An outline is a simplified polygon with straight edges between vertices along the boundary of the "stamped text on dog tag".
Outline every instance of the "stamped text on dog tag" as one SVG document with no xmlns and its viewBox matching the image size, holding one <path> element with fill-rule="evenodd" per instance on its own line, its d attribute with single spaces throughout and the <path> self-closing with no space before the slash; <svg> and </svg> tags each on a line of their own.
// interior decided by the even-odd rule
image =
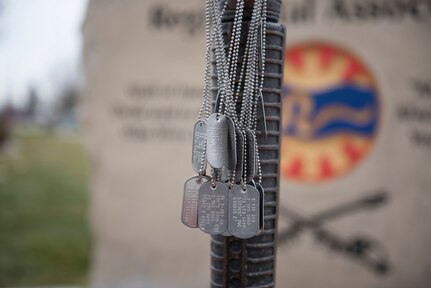
<svg viewBox="0 0 431 288">
<path fill-rule="evenodd" d="M 198 211 L 198 227 L 204 232 L 212 235 L 224 233 L 227 229 L 228 223 L 228 199 L 229 189 L 226 184 L 219 182 L 213 183 L 210 181 L 203 184 L 199 190 Z"/>
<path fill-rule="evenodd" d="M 246 239 L 257 235 L 260 228 L 260 215 L 260 193 L 256 188 L 250 185 L 243 186 L 241 185 L 235 185 L 232 189 L 229 194 L 229 228 L 232 235 L 239 238 Z"/>
<path fill-rule="evenodd" d="M 219 169 L 227 165 L 228 155 L 228 121 L 226 116 L 216 114 L 212 114 L 207 121 L 207 160 L 210 165 L 214 168 Z"/>
<path fill-rule="evenodd" d="M 187 180 L 184 185 L 184 189 L 182 210 L 181 219 L 184 224 L 189 227 L 193 228 L 197 228 L 197 216 L 198 200 L 198 196 L 199 190 L 202 185 L 210 179 L 204 176 L 202 177 L 196 176 Z"/>
<path fill-rule="evenodd" d="M 193 135 L 192 158 L 192 167 L 197 173 L 201 173 L 206 170 L 206 144 L 207 124 L 203 121 L 198 121 L 194 127 Z"/>
</svg>

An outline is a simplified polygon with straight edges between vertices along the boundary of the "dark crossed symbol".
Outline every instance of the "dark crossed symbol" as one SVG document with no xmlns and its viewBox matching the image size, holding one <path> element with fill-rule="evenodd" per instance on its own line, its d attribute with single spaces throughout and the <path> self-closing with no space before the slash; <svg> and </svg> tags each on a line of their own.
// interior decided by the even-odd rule
<svg viewBox="0 0 431 288">
<path fill-rule="evenodd" d="M 296 238 L 305 231 L 310 230 L 316 241 L 333 251 L 347 256 L 375 272 L 376 274 L 383 275 L 388 273 L 390 268 L 388 252 L 382 244 L 377 241 L 365 236 L 357 236 L 350 239 L 344 239 L 328 229 L 323 227 L 326 222 L 355 212 L 382 207 L 388 201 L 388 194 L 384 191 L 379 191 L 352 202 L 346 203 L 325 211 L 318 213 L 313 216 L 307 216 L 303 213 L 298 212 L 286 206 L 280 206 L 280 216 L 289 220 L 293 223 L 289 227 L 279 232 L 278 239 L 280 245 L 287 243 Z"/>
</svg>

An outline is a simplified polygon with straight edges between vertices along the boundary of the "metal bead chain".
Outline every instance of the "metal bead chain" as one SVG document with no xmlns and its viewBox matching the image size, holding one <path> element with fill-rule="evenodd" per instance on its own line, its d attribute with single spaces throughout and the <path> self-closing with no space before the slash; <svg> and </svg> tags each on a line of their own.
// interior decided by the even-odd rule
<svg viewBox="0 0 431 288">
<path fill-rule="evenodd" d="M 226 102 L 230 100 L 229 86 L 230 81 L 228 72 L 225 52 L 224 47 L 225 46 L 223 38 L 221 23 L 221 17 L 220 12 L 217 5 L 218 1 L 213 0 L 213 7 L 212 11 L 215 22 L 214 32 L 215 34 L 215 38 L 216 64 L 218 79 L 218 84 L 220 92 L 220 107 L 218 112 L 224 115 L 226 106 Z M 228 116 L 233 116 L 228 114 L 232 111 L 227 111 Z M 225 6 L 226 8 L 227 3 L 225 1 Z M 222 12 L 224 12 L 224 7 Z"/>
<path fill-rule="evenodd" d="M 246 72 L 246 66 L 249 70 L 252 65 L 246 65 L 249 64 L 251 45 L 252 41 L 252 37 L 255 33 L 256 13 L 253 13 L 252 19 L 249 24 L 248 35 L 242 63 L 240 74 L 237 85 L 235 91 L 235 102 L 239 99 L 241 89 L 243 92 L 243 104 L 241 114 L 241 124 L 245 125 L 245 120 L 247 115 L 245 115 L 246 108 L 245 108 L 248 104 L 243 105 L 245 103 L 244 99 L 249 99 L 250 96 L 245 93 L 246 89 L 243 85 L 243 81 L 247 81 L 244 79 L 244 75 Z M 258 1 L 255 2 L 254 12 L 256 12 L 256 5 Z"/>
<path fill-rule="evenodd" d="M 260 39 L 261 43 L 260 55 L 258 55 L 256 49 L 256 57 L 260 56 L 261 64 L 261 68 L 260 75 L 257 73 L 255 74 L 254 83 L 250 84 L 250 86 L 254 86 L 253 89 L 254 102 L 253 100 L 252 115 L 249 115 L 249 121 L 248 123 L 251 127 L 253 134 L 257 127 L 257 111 L 258 101 L 262 96 L 262 109 L 264 109 L 264 104 L 262 91 L 264 78 L 265 68 L 265 62 L 266 40 L 266 0 L 261 0 L 259 4 L 261 9 L 260 28 L 261 35 Z M 259 151 L 257 143 L 255 143 L 255 149 L 257 164 L 259 183 L 261 183 L 262 179 L 262 175 L 260 159 Z M 263 120 L 266 121 L 266 119 Z"/>
<path fill-rule="evenodd" d="M 235 88 L 235 97 L 234 99 L 235 103 L 239 101 L 240 97 L 240 92 L 243 91 L 243 86 L 245 69 L 248 57 L 248 52 L 250 44 L 247 37 L 246 45 L 242 61 L 242 63 L 239 77 L 238 82 Z M 242 116 L 241 118 L 238 124 L 242 125 Z"/>
<path fill-rule="evenodd" d="M 230 88 L 230 84 L 231 82 L 229 72 L 229 68 L 227 65 L 227 61 L 225 51 L 225 45 L 223 37 L 221 21 L 221 15 L 223 15 L 225 10 L 227 6 L 227 0 L 224 4 L 224 6 L 220 14 L 218 3 L 218 1 L 214 0 L 212 2 L 212 14 L 214 26 L 213 36 L 213 43 L 215 50 L 215 58 L 217 73 L 217 79 L 220 96 L 220 106 L 217 113 L 224 114 L 234 119 L 236 118 L 236 112 L 234 107 L 230 104 L 233 100 L 233 94 Z M 213 180 L 220 181 L 220 171 L 213 169 L 212 173 L 213 175 Z"/>
<path fill-rule="evenodd" d="M 247 140 L 247 135 L 248 134 L 244 133 L 244 146 L 243 144 L 244 158 L 243 175 L 243 184 L 242 182 L 244 189 L 245 189 L 247 181 L 247 149 L 246 150 L 247 144 L 246 146 Z"/>
<path fill-rule="evenodd" d="M 204 144 L 204 148 L 202 154 L 200 166 L 199 173 L 200 177 L 201 176 L 206 174 L 205 167 L 206 158 L 207 142 L 205 138 Z"/>
<path fill-rule="evenodd" d="M 226 62 L 227 64 L 225 72 L 225 79 L 226 83 L 225 84 L 227 88 L 226 94 L 226 98 L 227 103 L 225 103 L 226 109 L 226 113 L 236 124 L 237 120 L 237 116 L 235 104 L 233 96 L 232 82 L 235 83 L 235 74 L 231 73 L 231 67 L 232 63 L 236 63 L 237 61 L 234 57 L 235 47 L 239 46 L 239 40 L 240 34 L 240 29 L 242 21 L 242 11 L 244 7 L 243 0 L 237 2 L 235 18 L 232 37 L 231 42 L 229 46 L 228 58 Z M 224 7 L 222 15 L 223 15 L 228 3 L 226 0 Z M 223 56 L 226 57 L 224 47 L 224 41 L 223 44 Z M 219 30 L 222 31 L 221 22 L 220 23 Z"/>
<path fill-rule="evenodd" d="M 230 179 L 229 177 L 231 185 L 230 185 L 232 188 L 235 183 L 236 171 L 236 167 L 231 171 L 233 172 L 229 175 Z M 235 141 L 236 139 L 235 143 L 237 143 L 238 139 L 238 137 L 236 133 L 235 134 Z"/>
<path fill-rule="evenodd" d="M 198 116 L 198 120 L 205 120 L 209 117 L 210 113 L 210 97 L 211 75 L 211 21 L 210 0 L 207 0 L 205 4 L 205 36 L 206 40 L 205 63 L 205 70 L 203 95 L 203 99 L 201 107 Z M 201 117 L 204 113 L 204 119 Z"/>
<path fill-rule="evenodd" d="M 267 0 L 262 0 L 262 11 L 261 16 L 262 14 L 261 22 L 260 26 L 261 26 L 261 67 L 260 81 L 258 89 L 260 96 L 260 97 L 264 97 L 262 92 L 263 88 L 265 71 L 266 59 L 266 43 L 267 15 Z M 255 117 L 254 130 L 256 130 L 257 126 L 257 117 Z M 257 110 L 257 105 L 258 101 L 256 101 L 256 112 Z M 261 102 L 264 103 L 264 101 Z M 261 108 L 264 109 L 264 107 Z M 266 119 L 263 120 L 266 121 Z"/>
<path fill-rule="evenodd" d="M 264 81 L 265 74 L 266 54 L 266 40 L 267 18 L 267 0 L 262 0 L 261 27 L 261 71 L 260 81 L 259 88 L 259 96 L 262 97 L 261 107 L 263 112 L 263 116 L 265 115 L 263 93 L 262 93 Z M 262 182 L 262 174 L 260 156 L 259 152 L 259 148 L 256 141 L 256 154 L 258 170 L 258 181 L 260 185 Z M 256 131 L 257 127 L 257 114 L 255 118 L 254 129 Z M 257 111 L 257 101 L 256 106 L 255 111 Z M 267 121 L 264 118 L 263 121 Z M 266 123 L 264 123 L 264 124 L 266 128 Z"/>
<path fill-rule="evenodd" d="M 238 67 L 239 48 L 243 23 L 242 21 L 244 6 L 244 0 L 238 0 L 236 7 L 231 39 L 226 58 L 225 45 L 222 32 L 221 15 L 223 15 L 227 5 L 226 0 L 220 15 L 218 0 L 207 0 L 206 5 L 206 24 L 207 46 L 211 47 L 211 43 L 215 51 L 215 58 L 217 73 L 217 80 L 220 96 L 220 105 L 218 113 L 225 114 L 231 118 L 241 131 L 249 130 L 255 135 L 255 130 L 257 127 L 257 105 L 262 93 L 265 65 L 266 25 L 266 14 L 267 0 L 256 0 L 253 7 L 252 18 L 249 24 L 248 34 L 240 74 L 238 80 L 236 75 Z M 206 67 L 211 65 L 211 53 L 212 49 L 210 47 L 206 56 L 206 62 L 205 79 L 206 83 L 210 83 L 210 70 Z M 243 181 L 245 186 L 247 179 L 247 156 L 246 141 L 244 141 L 244 166 Z M 261 180 L 261 173 L 260 160 L 257 141 L 255 144 L 257 167 L 259 175 L 259 183 Z M 242 90 L 243 94 L 240 119 L 237 118 L 236 107 L 236 103 L 240 96 Z M 210 95 L 209 87 L 204 93 L 204 108 L 206 119 L 208 114 L 206 108 L 206 102 Z M 235 177 L 235 170 L 228 173 L 233 184 Z M 258 42 L 259 38 L 261 48 L 258 52 Z M 213 29 L 211 32 L 211 20 L 212 19 Z M 258 38 L 259 30 L 259 23 L 261 35 Z M 244 138 L 247 139 L 247 133 L 244 133 Z M 203 112 L 201 110 L 200 117 Z"/>
<path fill-rule="evenodd" d="M 206 0 L 211 2 L 211 14 L 213 26 L 211 41 L 214 47 L 217 73 L 217 82 L 219 90 L 221 106 L 221 112 L 224 112 L 224 107 L 226 98 L 226 94 L 228 91 L 227 86 L 229 81 L 229 77 L 226 65 L 226 56 L 224 50 L 224 43 L 221 24 L 221 15 L 223 15 L 229 1 L 225 0 L 222 10 L 220 15 L 219 7 L 218 5 L 219 1 L 215 0 Z"/>
<path fill-rule="evenodd" d="M 250 105 L 251 104 L 253 91 L 250 91 L 252 86 L 250 86 L 251 82 L 250 80 L 254 78 L 252 74 L 256 73 L 255 67 L 256 65 L 254 57 L 250 57 L 253 55 L 257 45 L 256 40 L 257 39 L 254 35 L 256 31 L 255 30 L 255 25 L 257 14 L 256 4 L 258 4 L 256 0 L 251 20 L 249 26 L 247 41 L 241 70 L 240 75 L 239 84 L 237 88 L 239 92 L 241 89 L 243 76 L 245 70 L 245 85 L 243 95 L 241 111 L 241 119 L 242 129 L 247 129 L 248 125 L 247 126 L 248 118 L 251 116 Z M 247 182 L 248 169 L 247 168 L 247 151 L 246 147 L 247 139 L 247 133 L 244 133 L 245 137 L 244 146 L 244 162 L 243 181 L 244 189 Z M 238 97 L 238 94 L 235 95 Z"/>
<path fill-rule="evenodd" d="M 217 29 L 218 22 L 221 21 L 218 16 L 217 11 L 218 13 L 218 8 L 215 1 L 214 0 L 210 0 L 212 5 L 211 13 L 212 13 L 214 28 L 212 42 L 215 52 L 215 58 L 217 74 L 218 93 L 219 93 L 218 97 L 220 97 L 220 107 L 215 107 L 219 109 L 220 110 L 215 112 L 223 112 L 224 99 L 225 95 L 223 79 L 224 73 L 222 66 L 222 60 L 219 51 L 220 49 L 218 41 L 221 40 L 217 37 L 219 32 Z"/>
<path fill-rule="evenodd" d="M 253 106 L 253 101 L 255 97 L 255 76 L 257 72 L 257 29 L 260 13 L 260 7 L 261 1 L 256 1 L 255 4 L 249 29 L 249 37 L 250 42 L 249 51 L 249 57 L 248 65 L 246 71 L 245 85 L 245 89 L 244 93 L 245 101 L 243 101 L 242 111 L 243 121 L 244 126 L 252 129 Z"/>
<path fill-rule="evenodd" d="M 231 80 L 231 88 L 233 92 L 235 88 L 237 66 L 238 66 L 239 47 L 241 36 L 242 26 L 242 22 L 244 6 L 244 0 L 239 0 L 237 3 L 237 8 L 235 13 L 234 28 L 233 26 L 232 39 L 229 54 L 229 60 Z"/>
<path fill-rule="evenodd" d="M 256 78 L 256 84 L 259 83 L 256 88 L 256 96 L 254 105 L 253 110 L 253 117 L 254 121 L 253 126 L 253 131 L 256 131 L 257 127 L 257 107 L 260 98 L 262 107 L 263 114 L 262 112 L 264 118 L 263 121 L 266 121 L 265 116 L 264 105 L 264 101 L 262 92 L 264 80 L 265 70 L 265 65 L 266 43 L 266 29 L 267 23 L 266 14 L 267 4 L 266 0 L 262 0 L 262 10 L 260 22 L 260 39 L 261 43 L 260 56 L 261 64 L 260 79 Z M 256 141 L 255 146 L 255 150 L 257 163 L 258 175 L 258 183 L 261 184 L 262 182 L 262 171 L 261 166 L 260 155 L 258 145 Z M 264 123 L 265 129 L 266 134 L 266 123 Z"/>
<path fill-rule="evenodd" d="M 235 87 L 236 77 L 238 62 L 239 50 L 241 35 L 242 28 L 243 24 L 242 24 L 244 5 L 244 0 L 238 0 L 235 12 L 234 22 L 233 26 L 228 58 L 229 62 L 228 63 L 229 70 L 231 83 L 230 84 L 230 91 L 234 91 Z M 232 119 L 237 127 L 239 123 L 236 111 L 236 100 L 233 94 L 230 102 L 229 103 L 232 116 L 233 115 Z M 236 169 L 231 170 L 233 171 L 229 171 L 229 179 L 232 187 L 235 183 Z M 234 132 L 236 141 L 238 141 L 238 136 Z"/>
<path fill-rule="evenodd" d="M 260 158 L 258 146 L 257 140 L 255 143 L 255 149 L 257 162 L 258 174 L 258 183 L 261 184 L 262 182 L 262 174 Z"/>
<path fill-rule="evenodd" d="M 245 117 L 244 113 L 245 109 L 245 98 L 246 100 L 245 93 L 245 88 L 243 82 L 245 82 L 244 76 L 246 72 L 246 69 L 248 61 L 250 47 L 251 43 L 252 27 L 251 21 L 250 21 L 248 29 L 248 34 L 246 42 L 246 45 L 243 58 L 242 63 L 239 80 L 235 91 L 235 101 L 239 101 L 238 100 L 240 96 L 240 92 L 242 91 L 242 102 L 240 122 L 241 125 L 244 129 L 245 123 Z"/>
</svg>

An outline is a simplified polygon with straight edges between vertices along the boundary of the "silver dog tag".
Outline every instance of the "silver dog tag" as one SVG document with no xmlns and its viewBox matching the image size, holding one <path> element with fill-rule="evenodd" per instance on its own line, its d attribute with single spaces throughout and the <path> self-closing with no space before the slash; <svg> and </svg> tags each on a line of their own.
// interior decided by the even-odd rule
<svg viewBox="0 0 431 288">
<path fill-rule="evenodd" d="M 227 118 L 228 128 L 228 151 L 227 166 L 222 167 L 221 172 L 221 181 L 223 182 L 227 182 L 231 180 L 232 180 L 233 171 L 235 170 L 237 161 L 237 157 L 236 136 L 236 131 L 234 122 L 229 117 L 225 117 Z"/>
<path fill-rule="evenodd" d="M 232 236 L 232 232 L 231 234 L 229 227 L 227 227 L 226 231 L 220 234 L 221 235 L 227 237 Z"/>
<path fill-rule="evenodd" d="M 225 167 L 224 166 L 221 170 L 221 174 L 220 177 L 222 178 L 220 178 L 222 182 L 228 182 L 230 180 L 231 174 L 229 170 Z"/>
<path fill-rule="evenodd" d="M 247 159 L 246 158 L 247 170 L 247 183 L 251 182 L 254 178 L 256 174 L 256 142 L 255 144 L 256 139 L 254 134 L 250 130 L 246 130 L 246 149 L 247 149 L 246 153 Z"/>
<path fill-rule="evenodd" d="M 206 160 L 206 154 L 205 147 L 206 143 L 207 125 L 204 121 L 198 121 L 194 126 L 193 136 L 192 157 L 192 167 L 197 173 L 201 173 L 206 170 L 207 161 Z"/>
<path fill-rule="evenodd" d="M 205 182 L 199 190 L 198 211 L 198 225 L 201 230 L 206 233 L 212 235 L 224 233 L 227 229 L 228 223 L 228 199 L 229 189 L 227 185 L 217 181 L 214 188 L 212 182 Z"/>
<path fill-rule="evenodd" d="M 222 115 L 212 114 L 207 121 L 207 160 L 210 165 L 214 168 L 219 169 L 227 165 L 228 155 L 228 121 L 226 116 Z"/>
<path fill-rule="evenodd" d="M 259 183 L 256 184 L 256 188 L 259 192 L 260 200 L 260 207 L 259 224 L 259 230 L 262 231 L 264 230 L 264 190 L 261 184 Z"/>
<path fill-rule="evenodd" d="M 226 209 L 227 215 L 227 225 L 226 230 L 222 233 L 220 234 L 223 236 L 227 237 L 232 236 L 232 234 L 229 228 L 229 204 L 227 204 L 227 211 Z M 229 199 L 229 194 L 228 196 L 228 201 Z M 229 192 L 227 193 L 230 193 L 230 189 Z"/>
<path fill-rule="evenodd" d="M 257 235 L 260 228 L 260 221 L 259 217 L 260 211 L 260 195 L 258 190 L 254 187 L 250 185 L 243 186 L 239 185 L 235 185 L 229 193 L 229 228 L 232 235 L 239 238 L 246 239 Z"/>
<path fill-rule="evenodd" d="M 232 119 L 228 117 L 227 116 L 228 130 L 228 164 L 227 166 L 228 170 L 232 171 L 236 168 L 237 158 L 236 136 L 236 132 L 235 125 Z"/>
<path fill-rule="evenodd" d="M 184 224 L 189 227 L 194 228 L 198 228 L 197 222 L 197 218 L 198 198 L 199 188 L 210 179 L 207 177 L 200 177 L 196 176 L 187 180 L 184 185 L 184 189 L 182 210 L 181 219 Z"/>
<path fill-rule="evenodd" d="M 235 183 L 239 183 L 242 179 L 243 175 L 244 155 L 244 135 L 238 128 L 236 133 L 237 139 L 236 143 L 237 149 L 237 163 L 235 171 Z"/>
</svg>

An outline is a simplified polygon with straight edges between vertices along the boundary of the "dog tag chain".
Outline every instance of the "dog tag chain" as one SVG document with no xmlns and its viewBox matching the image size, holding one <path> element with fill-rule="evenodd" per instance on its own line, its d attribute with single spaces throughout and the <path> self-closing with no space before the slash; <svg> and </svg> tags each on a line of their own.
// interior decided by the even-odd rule
<svg viewBox="0 0 431 288">
<path fill-rule="evenodd" d="M 255 0 L 251 20 L 247 22 L 243 22 L 244 0 L 237 0 L 231 37 L 226 44 L 222 30 L 222 17 L 227 6 L 226 0 L 220 11 L 220 0 L 205 0 L 205 29 L 206 41 L 204 87 L 201 107 L 198 115 L 198 119 L 193 128 L 192 151 L 192 168 L 198 175 L 187 180 L 184 185 L 183 205 L 181 219 L 186 226 L 199 229 L 205 233 L 215 235 L 233 236 L 244 239 L 256 236 L 263 228 L 264 211 L 263 207 L 264 193 L 261 183 L 262 177 L 259 156 L 259 146 L 256 140 L 256 134 L 258 114 L 263 116 L 266 136 L 266 123 L 263 97 L 262 93 L 265 65 L 266 27 L 266 0 Z M 214 63 L 217 88 L 216 104 L 211 112 L 211 73 Z M 239 57 L 242 29 L 249 26 L 245 40 L 245 50 L 240 62 Z M 207 163 L 211 169 L 211 175 L 206 177 Z M 262 113 L 257 113 L 258 106 L 262 108 Z M 256 184 L 254 178 L 259 178 Z"/>
</svg>

